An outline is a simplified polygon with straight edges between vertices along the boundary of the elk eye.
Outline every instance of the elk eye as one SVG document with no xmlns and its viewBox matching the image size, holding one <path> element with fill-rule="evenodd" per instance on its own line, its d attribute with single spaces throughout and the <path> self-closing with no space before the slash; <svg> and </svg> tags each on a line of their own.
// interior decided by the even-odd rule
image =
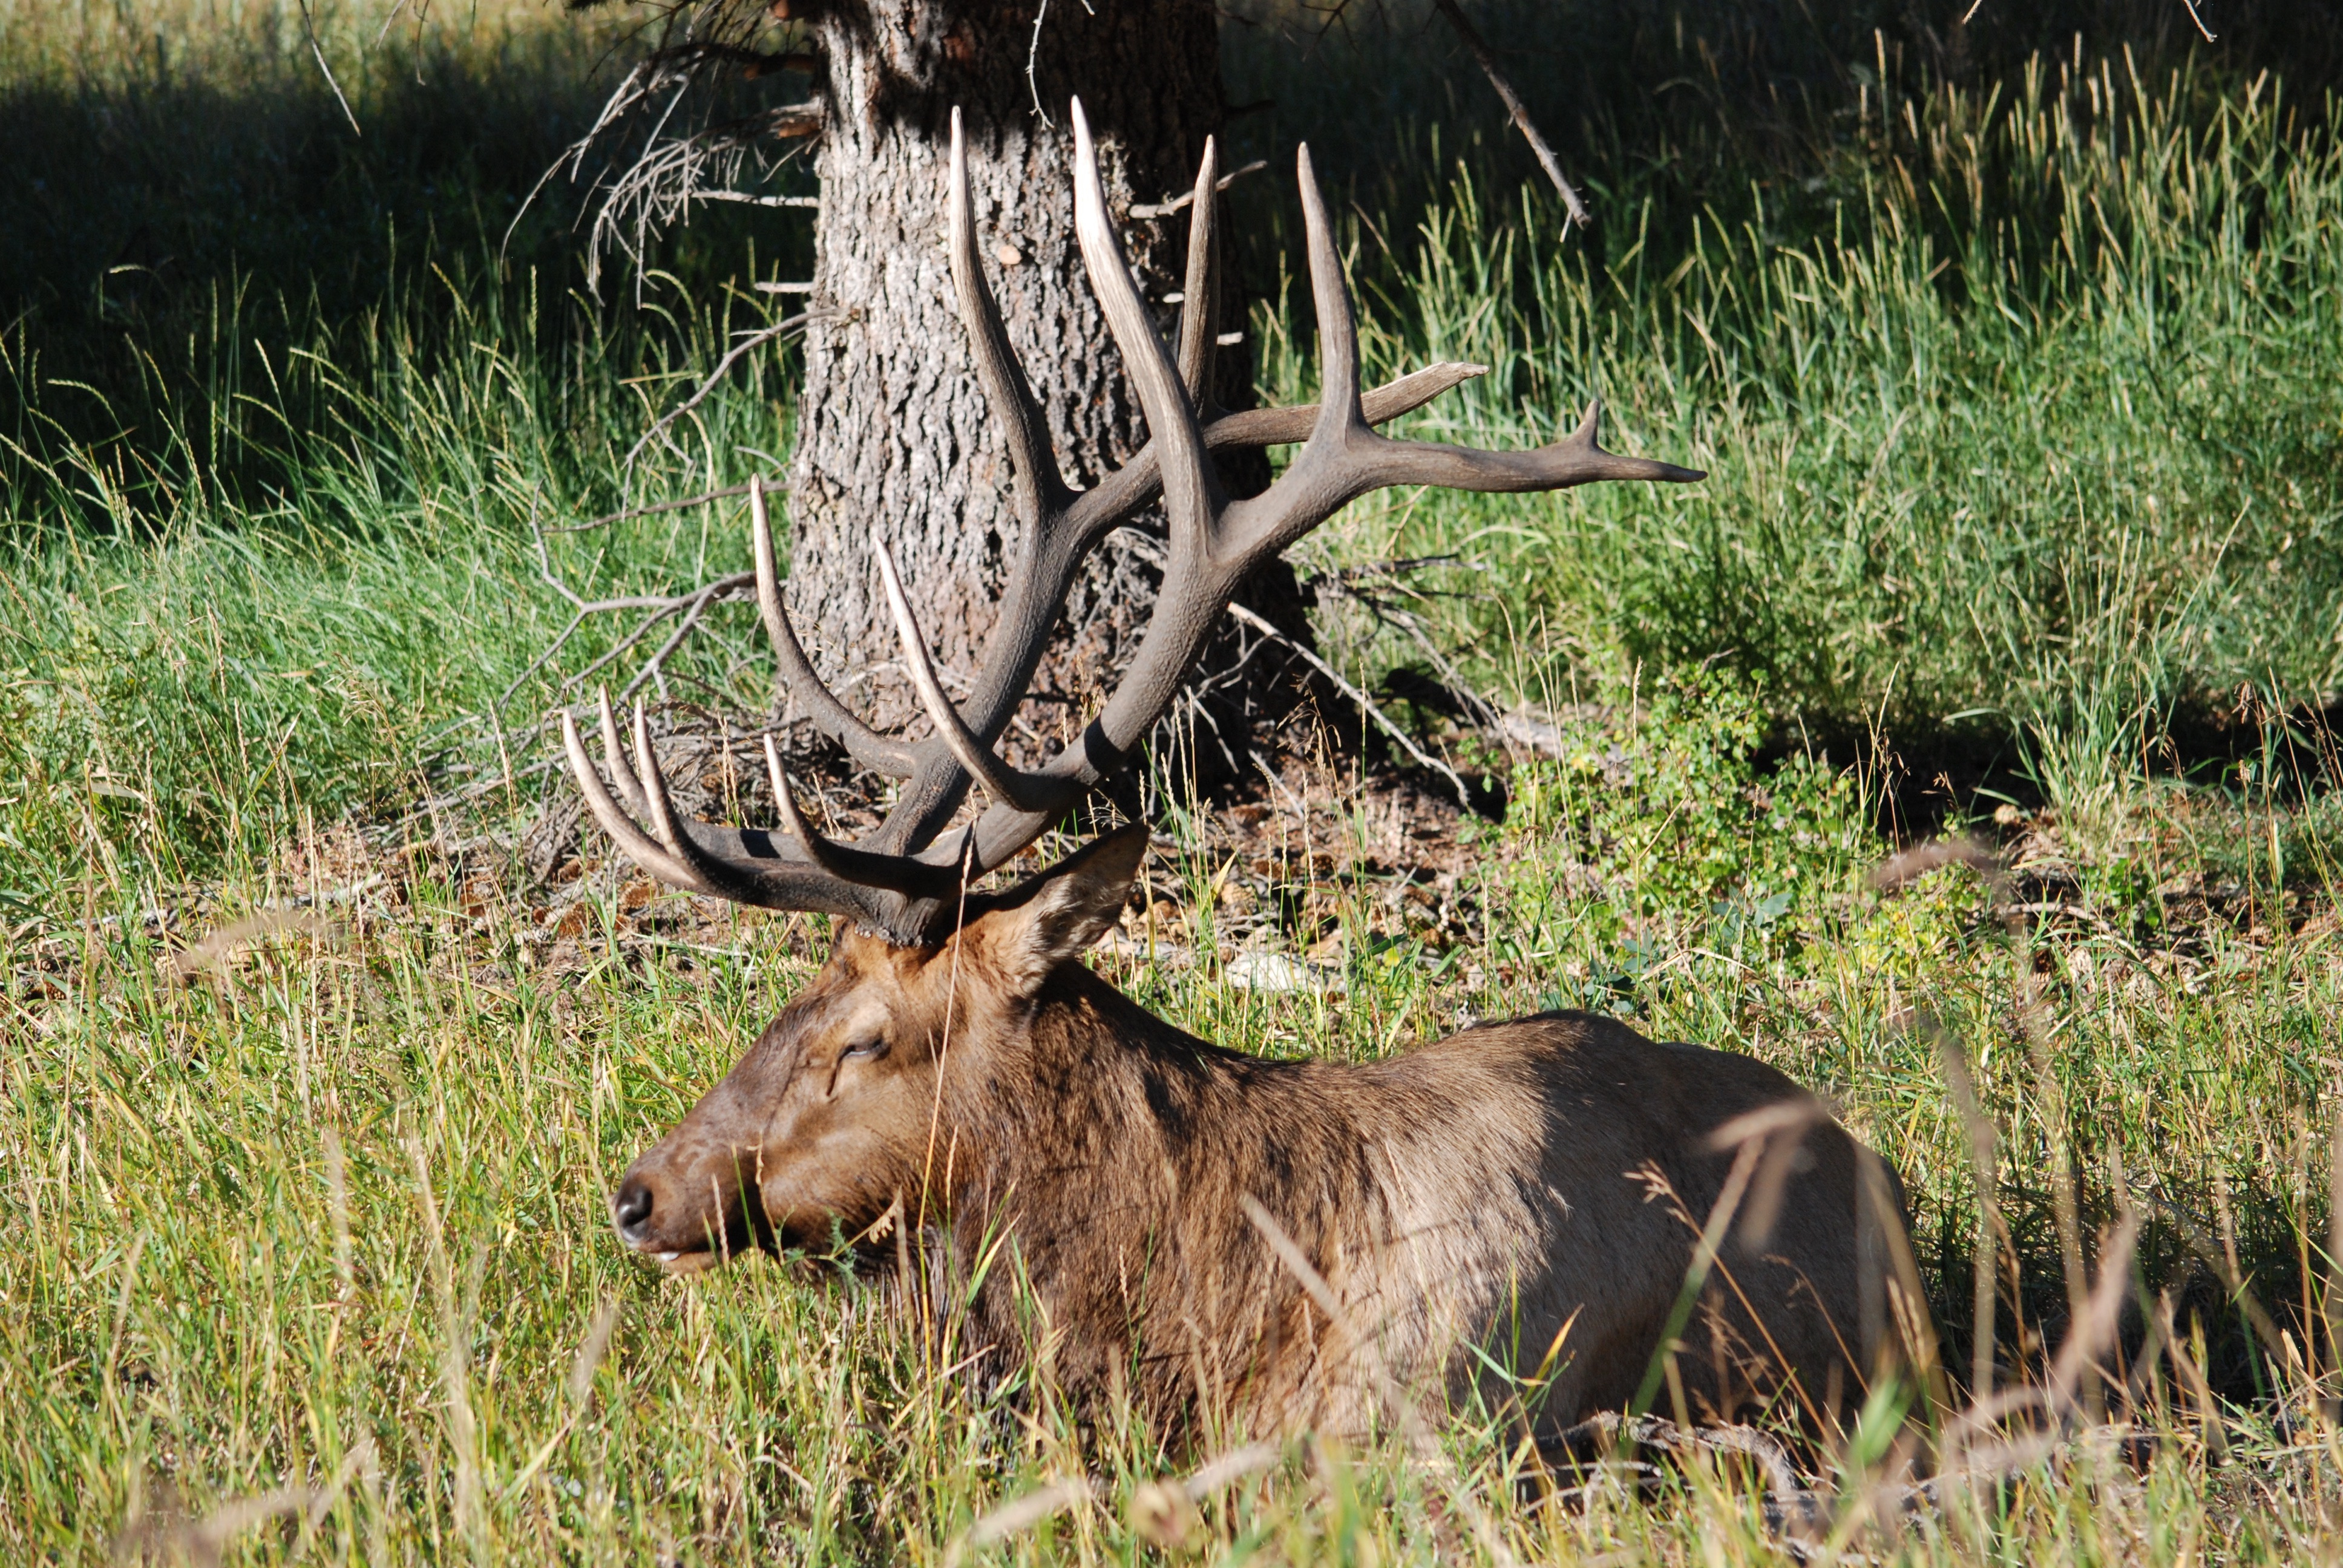
<svg viewBox="0 0 2343 1568">
<path fill-rule="evenodd" d="M 840 1052 L 840 1060 L 858 1059 L 874 1059 L 884 1055 L 888 1044 L 883 1035 L 875 1034 L 855 1040 Z"/>
</svg>

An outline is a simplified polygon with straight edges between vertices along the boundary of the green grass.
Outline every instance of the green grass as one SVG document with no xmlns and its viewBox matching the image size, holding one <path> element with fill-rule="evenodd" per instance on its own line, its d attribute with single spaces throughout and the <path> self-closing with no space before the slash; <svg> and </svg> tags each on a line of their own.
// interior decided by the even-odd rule
<svg viewBox="0 0 2343 1568">
<path fill-rule="evenodd" d="M 1124 1426 L 1084 1427 L 1040 1390 L 982 1391 L 940 1372 L 956 1358 L 863 1287 L 753 1261 L 693 1282 L 657 1282 L 608 1242 L 599 1206 L 611 1175 L 710 1081 L 820 952 L 814 922 L 745 916 L 673 935 L 656 905 L 625 916 L 602 900 L 575 967 L 551 966 L 489 878 L 449 887 L 444 861 L 418 849 L 413 869 L 321 935 L 278 940 L 182 985 L 136 925 L 97 925 L 6 956 L 35 989 L 15 1001 L 6 1083 L 13 1246 L 0 1265 L 11 1431 L 0 1442 L 0 1528 L 15 1553 L 81 1561 L 172 1486 L 193 1516 L 292 1482 L 317 1491 L 316 1513 L 239 1535 L 239 1552 L 365 1559 L 934 1560 L 993 1505 L 1069 1474 L 1098 1478 L 1098 1507 L 1002 1547 L 1002 1561 L 1123 1561 L 1145 1552 L 1127 1518 L 1137 1483 L 1196 1462 Z M 2342 1000 L 2331 939 L 2248 943 L 2213 928 L 2209 951 L 2167 973 L 2125 941 L 2077 930 L 2013 945 L 1960 872 L 1890 900 L 1860 890 L 1874 843 L 1855 785 L 1825 769 L 1755 770 L 1757 711 L 1728 685 L 1692 682 L 1574 732 L 1568 756 L 1522 775 L 1513 821 L 1487 834 L 1462 893 L 1496 922 L 1486 943 L 1393 918 L 1371 884 L 1332 908 L 1352 957 L 1345 996 L 1275 997 L 1231 989 L 1217 970 L 1109 969 L 1166 1017 L 1220 1040 L 1366 1059 L 1481 1016 L 1586 999 L 1658 1033 L 1755 1051 L 1839 1098 L 1853 1126 L 1895 1155 L 1915 1193 L 1918 1253 L 1935 1295 L 1961 1302 L 1975 1216 L 1966 1166 L 1926 1039 L 1896 1016 L 1922 1007 L 1966 1044 L 2005 1147 L 2001 1200 L 2027 1275 L 2001 1314 L 2004 1355 L 2020 1368 L 2059 1333 L 2051 1199 L 2037 1173 L 2071 1151 L 2091 1221 L 2120 1201 L 2206 1212 L 2214 1188 L 2231 1194 L 2256 1291 L 2297 1330 L 2288 1257 L 2324 1205 L 2325 1080 L 2297 1075 Z M 2142 1486 L 2091 1462 L 1907 1544 L 1917 1558 L 2087 1561 L 2292 1560 L 2325 1534 L 2332 1473 L 2250 1397 L 2249 1342 L 2196 1271 L 2203 1362 L 2242 1402 L 2225 1415 L 2231 1464 L 2213 1464 L 2183 1401 L 2167 1408 L 2168 1444 Z M 1297 1561 L 1418 1560 L 1434 1549 L 1436 1476 L 1389 1449 L 1342 1454 L 1305 1443 L 1206 1513 L 1217 1553 Z M 1775 1557 L 1731 1484 L 1694 1473 L 1681 1498 L 1547 1513 L 1514 1507 L 1505 1430 L 1462 1412 L 1445 1436 L 1461 1483 L 1522 1556 Z M 2069 1120 L 2052 1121 L 2008 1010 L 2037 961 L 2050 965 L 2041 1009 Z M 2190 1289 L 2167 1228 L 2142 1278 Z M 283 867 L 212 916 L 302 885 Z M 615 1302 L 606 1352 L 579 1358 Z M 1210 860 L 1157 873 L 1209 884 Z"/>
<path fill-rule="evenodd" d="M 1465 172 L 1411 236 L 1355 223 L 1360 271 L 1373 280 L 1379 373 L 1435 357 L 1482 361 L 1493 371 L 1417 421 L 1426 433 L 1488 444 L 1552 439 L 1594 394 L 1611 407 L 1614 446 L 1713 469 L 1694 489 L 1604 488 L 1533 501 L 1407 496 L 1353 519 L 1333 550 L 1475 557 L 1513 591 L 1479 598 L 1465 642 L 1493 647 L 1503 628 L 1544 622 L 1558 645 L 1616 650 L 1661 667 L 1720 658 L 1759 678 L 1783 723 L 1923 735 L 1952 726 L 2014 737 L 2051 800 L 2071 812 L 2103 809 L 2179 717 L 2251 685 L 2274 705 L 2328 702 L 2343 677 L 2343 153 L 2327 135 L 2302 136 L 2280 86 L 2265 82 L 2192 119 L 2204 92 L 2185 76 L 2141 83 L 2107 60 L 2086 74 L 2039 62 L 2006 90 L 1896 99 L 1872 122 L 1864 197 L 1836 206 L 1820 234 L 1786 231 L 1763 186 L 1693 216 L 1686 245 L 1660 249 L 1652 200 L 1614 207 L 1608 257 L 1558 235 L 1559 207 L 1541 196 L 1494 201 Z M 1268 381 L 1283 397 L 1307 394 L 1311 354 L 1270 310 Z"/>
<path fill-rule="evenodd" d="M 1131 1514 L 1139 1484 L 1202 1462 L 1114 1419 L 1086 1424 L 1042 1386 L 987 1389 L 950 1372 L 956 1351 L 815 1262 L 659 1282 L 620 1256 L 601 1219 L 608 1182 L 716 1076 L 821 954 L 819 922 L 721 914 L 598 880 L 555 938 L 506 853 L 548 775 L 535 717 L 618 630 L 592 626 L 551 670 L 527 672 L 568 611 L 542 580 L 532 528 L 741 479 L 787 447 L 788 364 L 751 362 L 621 488 L 618 458 L 731 330 L 766 318 L 738 280 L 769 274 L 802 230 L 699 225 L 662 250 L 643 297 L 587 298 L 564 206 L 501 238 L 522 194 L 596 100 L 602 35 L 535 7 L 420 10 L 316 7 L 321 41 L 362 129 L 351 136 L 290 8 L 146 5 L 0 8 L 0 192 L 26 219 L 0 274 L 0 1547 L 12 1560 L 101 1561 L 115 1537 L 298 1485 L 314 1498 L 229 1533 L 231 1561 L 948 1561 L 980 1517 L 1047 1483 L 1090 1476 L 1096 1500 L 974 1549 L 971 1563 L 1493 1559 L 1476 1516 L 1522 1560 L 1776 1561 L 1743 1489 L 1696 1468 L 1655 1501 L 1528 1507 L 1503 1423 L 1467 1410 L 1443 1430 L 1447 1462 L 1294 1439 L 1276 1464 L 1210 1499 L 1191 1549 L 1147 1544 Z M 1472 869 L 1426 905 L 1387 879 L 1312 880 L 1301 857 L 1383 842 L 1368 810 L 1293 826 L 1281 870 L 1225 878 L 1196 816 L 1159 876 L 1197 968 L 1100 962 L 1166 1018 L 1238 1048 L 1368 1059 L 1481 1016 L 1575 1004 L 1769 1060 L 1833 1097 L 1910 1184 L 1917 1262 L 1956 1375 L 1966 1370 L 1979 1195 L 1936 1041 L 1962 1046 L 2001 1144 L 1998 1354 L 2031 1376 L 2066 1332 L 2061 1237 L 2141 1213 L 2135 1417 L 2167 1438 L 2144 1476 L 2092 1454 L 1870 1550 L 1922 1561 L 2290 1561 L 2333 1552 L 2337 1437 L 2311 1383 L 2339 1359 L 2323 1325 L 2343 966 L 2332 890 L 2342 839 L 2321 760 L 2343 630 L 2343 181 L 2316 49 L 2268 81 L 2181 35 L 2024 64 L 2023 51 L 1934 78 L 1848 5 L 1782 49 L 1801 95 L 1780 107 L 1715 47 L 1698 116 L 1624 86 L 1555 125 L 1604 213 L 1595 234 L 1562 236 L 1467 72 L 1403 89 L 1374 47 L 1300 69 L 1248 35 L 1232 44 L 1232 97 L 1277 96 L 1275 130 L 1338 145 L 1373 367 L 1469 357 L 1493 369 L 1415 426 L 1493 445 L 1542 439 L 1599 390 L 1617 447 L 1711 466 L 1702 487 L 1503 500 L 1412 496 L 1355 509 L 1310 548 L 1322 562 L 1455 550 L 1471 558 L 1419 603 L 1477 680 L 1563 713 L 1561 756 L 1514 763 L 1503 824 L 1467 823 Z M 1890 897 L 1865 885 L 1908 797 L 1866 735 L 2012 757 L 2022 916 L 1956 868 Z M 705 508 L 552 539 L 550 563 L 579 587 L 664 589 L 739 563 L 737 517 Z M 1294 233 L 1262 178 L 1243 227 L 1264 393 L 1308 395 L 1307 304 L 1277 284 Z M 1222 949 L 1291 882 L 1313 885 L 1274 940 L 1340 955 L 1344 993 L 1275 996 L 1229 985 Z M 1673 38 L 1603 11 L 1570 66 L 1595 84 L 1648 82 L 1740 26 L 1700 13 Z M 762 700 L 749 616 L 735 606 L 679 673 L 742 709 Z M 1418 656 L 1411 643 L 1330 613 L 1326 646 L 1368 681 Z M 184 982 L 166 952 L 256 914 L 287 927 Z M 2181 1221 L 2235 1256 L 2272 1344 Z M 2143 1355 L 2144 1325 L 2168 1289 L 2183 1346 Z M 309 920 L 267 905 L 360 885 Z M 1878 1426 L 1839 1454 L 1852 1477 L 1877 1460 Z M 2203 1421 L 2183 1362 L 2226 1402 Z M 1981 828 L 1990 796 L 1937 803 Z M 432 821 L 417 802 L 481 787 Z M 2211 752 L 2186 737 L 2234 712 Z"/>
<path fill-rule="evenodd" d="M 504 765 L 484 716 L 560 628 L 568 610 L 542 580 L 529 527 L 570 522 L 613 494 L 609 476 L 644 417 L 644 401 L 613 372 L 618 349 L 600 336 L 545 348 L 528 277 L 508 284 L 448 257 L 409 285 L 408 310 L 372 312 L 279 356 L 226 325 L 214 342 L 234 391 L 193 411 L 233 418 L 163 427 L 154 445 L 67 446 L 52 459 L 26 462 L 21 498 L 53 498 L 56 514 L 101 509 L 109 525 L 20 520 L 1 573 L 12 610 L 0 632 L 0 758 L 25 784 L 0 810 L 8 856 L 0 895 L 45 910 L 82 874 L 75 845 L 115 856 L 132 880 L 186 881 L 266 849 L 299 813 L 380 812 L 457 782 L 463 770 Z M 582 588 L 649 590 L 739 542 L 688 512 L 625 531 L 614 542 L 555 540 L 547 559 Z M 730 448 L 779 446 L 782 410 L 749 390 L 712 410 L 700 433 Z M 207 454 L 226 448 L 283 477 L 244 501 Z M 106 830 L 123 802 L 144 799 L 159 813 L 154 834 L 116 846 Z M 540 680 L 516 696 L 524 769 L 538 761 L 532 723 L 548 690 Z M 597 652 L 616 629 L 589 626 L 575 649 Z"/>
</svg>

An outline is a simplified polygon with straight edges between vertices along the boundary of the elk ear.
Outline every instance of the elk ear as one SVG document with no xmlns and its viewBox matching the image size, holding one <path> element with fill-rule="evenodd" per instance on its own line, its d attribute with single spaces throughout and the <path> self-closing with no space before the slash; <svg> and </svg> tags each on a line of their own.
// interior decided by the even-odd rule
<svg viewBox="0 0 2343 1568">
<path fill-rule="evenodd" d="M 1098 839 L 1005 895 L 986 921 L 993 930 L 992 945 L 996 957 L 1015 972 L 1028 990 L 1036 989 L 1059 964 L 1081 953 L 1115 925 L 1148 846 L 1149 833 L 1145 823 L 1131 823 Z"/>
</svg>

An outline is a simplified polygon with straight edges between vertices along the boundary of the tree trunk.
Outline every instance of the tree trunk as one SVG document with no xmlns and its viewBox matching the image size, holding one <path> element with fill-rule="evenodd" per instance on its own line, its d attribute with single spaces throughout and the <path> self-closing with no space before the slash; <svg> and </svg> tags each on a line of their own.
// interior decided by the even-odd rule
<svg viewBox="0 0 2343 1568">
<path fill-rule="evenodd" d="M 1070 96 L 1080 95 L 1098 143 L 1111 212 L 1184 192 L 1222 109 L 1214 8 L 1196 0 L 829 0 L 815 15 L 824 55 L 826 120 L 815 164 L 823 189 L 789 505 L 794 544 L 789 598 L 813 658 L 839 690 L 884 728 L 918 714 L 869 547 L 874 527 L 884 531 L 950 688 L 973 673 L 990 627 L 1012 529 L 1005 447 L 990 418 L 951 293 L 945 246 L 944 193 L 952 108 L 962 110 L 979 246 L 1002 308 L 1010 339 L 1041 404 L 1066 477 L 1088 486 L 1144 444 L 1144 423 L 1084 274 L 1073 233 Z M 1095 555 L 1070 597 L 1068 624 L 1038 678 L 1026 741 L 1069 738 L 1144 626 L 1153 586 L 1138 561 L 1109 544 Z M 1187 220 L 1183 216 L 1122 222 L 1123 241 L 1150 302 L 1179 288 Z M 1250 356 L 1223 353 L 1224 400 L 1237 407 L 1249 391 Z M 1242 299 L 1228 288 L 1222 332 L 1242 327 Z"/>
</svg>

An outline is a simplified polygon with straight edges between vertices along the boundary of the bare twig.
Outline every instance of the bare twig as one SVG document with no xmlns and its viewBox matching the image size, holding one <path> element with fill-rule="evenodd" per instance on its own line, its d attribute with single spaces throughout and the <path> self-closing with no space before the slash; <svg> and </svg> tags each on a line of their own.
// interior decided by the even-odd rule
<svg viewBox="0 0 2343 1568">
<path fill-rule="evenodd" d="M 720 578 L 702 588 L 679 607 L 680 616 L 675 630 L 646 661 L 619 694 L 620 702 L 631 699 L 647 680 L 658 682 L 662 699 L 666 697 L 663 662 L 693 630 L 709 605 L 729 597 L 746 597 L 753 590 L 755 573 L 749 572 Z M 582 672 L 578 678 L 582 682 L 588 672 Z M 602 662 L 615 656 L 616 650 Z"/>
<path fill-rule="evenodd" d="M 515 216 L 514 225 L 557 176 L 583 186 L 593 205 L 588 278 L 588 289 L 598 290 L 601 257 L 613 250 L 639 266 L 653 234 L 687 215 L 693 199 L 752 199 L 760 205 L 799 206 L 814 198 L 762 197 L 743 189 L 742 175 L 752 161 L 766 173 L 775 166 L 759 149 L 775 141 L 816 135 L 823 127 L 823 105 L 818 100 L 790 104 L 719 121 L 709 118 L 722 100 L 714 89 L 728 74 L 755 78 L 776 71 L 809 68 L 811 55 L 767 54 L 751 46 L 766 18 L 762 5 L 676 5 L 667 10 L 666 41 L 626 74 L 585 133 L 542 175 Z M 634 150 L 611 158 L 606 155 L 629 144 Z M 602 159 L 589 177 L 588 164 Z"/>
<path fill-rule="evenodd" d="M 1468 809 L 1476 809 L 1474 791 L 1453 767 L 1426 752 L 1361 689 L 1348 680 L 1316 653 L 1250 608 L 1232 601 L 1225 613 L 1243 626 L 1289 649 L 1324 677 L 1423 767 L 1445 777 L 1455 790 L 1459 803 Z M 1126 532 L 1121 538 L 1131 552 L 1161 569 L 1167 565 L 1167 558 L 1155 539 L 1134 532 Z"/>
<path fill-rule="evenodd" d="M 1366 591 L 1361 584 L 1381 580 L 1423 598 L 1423 593 L 1399 582 L 1401 573 L 1423 566 L 1460 563 L 1457 556 L 1446 555 L 1373 563 L 1313 577 L 1308 586 L 1322 591 L 1328 589 L 1363 607 L 1378 622 L 1402 631 L 1430 661 L 1444 686 L 1445 700 L 1484 731 L 1502 735 L 1503 719 L 1493 705 L 1473 689 L 1458 668 L 1433 641 L 1420 617 L 1380 594 Z"/>
<path fill-rule="evenodd" d="M 1135 204 L 1129 208 L 1129 216 L 1137 219 L 1151 219 L 1167 216 L 1186 207 L 1193 201 L 1192 189 L 1157 204 Z M 1215 184 L 1215 191 L 1225 191 L 1240 179 L 1267 167 L 1266 159 L 1257 159 L 1219 178 Z"/>
<path fill-rule="evenodd" d="M 1231 603 L 1226 613 L 1259 634 L 1281 643 L 1326 678 L 1420 765 L 1446 778 L 1454 789 L 1460 804 L 1468 809 L 1476 809 L 1474 792 L 1459 773 L 1446 762 L 1427 753 L 1362 689 L 1351 683 L 1314 652 L 1242 604 Z"/>
<path fill-rule="evenodd" d="M 801 329 L 815 313 L 806 310 L 773 325 L 748 334 L 725 353 L 712 371 L 683 402 L 661 416 L 639 438 L 622 461 L 622 467 L 630 468 L 646 447 L 660 437 L 672 422 L 699 405 L 719 385 L 733 365 L 746 354 L 792 331 Z"/>
<path fill-rule="evenodd" d="M 399 15 L 407 7 L 409 0 L 397 0 L 386 15 L 370 47 L 379 47 L 389 30 Z M 417 19 L 418 25 L 423 17 L 418 14 Z"/>
<path fill-rule="evenodd" d="M 1048 0 L 1039 0 L 1035 15 L 1025 73 L 1032 105 L 1031 112 L 1046 128 L 1053 125 L 1039 96 L 1036 72 L 1039 44 L 1047 11 Z"/>
<path fill-rule="evenodd" d="M 544 534 L 558 534 L 588 531 L 628 519 L 660 514 L 747 494 L 750 487 L 749 481 L 679 499 L 618 510 L 579 523 L 542 528 Z M 787 488 L 786 480 L 777 476 L 764 476 L 761 480 L 768 493 Z"/>
<path fill-rule="evenodd" d="M 301 0 L 300 13 L 313 55 L 355 135 L 362 136 L 362 132 L 349 104 L 323 53 L 317 35 L 309 0 Z"/>
<path fill-rule="evenodd" d="M 1506 107 L 1513 122 L 1534 151 L 1564 201 L 1571 220 L 1583 226 L 1592 223 L 1591 214 L 1562 170 L 1558 159 L 1529 116 L 1525 106 L 1503 71 L 1492 49 L 1457 5 L 1457 0 L 1434 0 L 1435 5 L 1465 43 Z"/>
<path fill-rule="evenodd" d="M 580 614 L 647 605 L 650 611 L 639 623 L 600 658 L 564 682 L 564 690 L 580 689 L 586 681 L 639 645 L 660 622 L 679 614 L 687 615 L 693 625 L 709 603 L 736 595 L 745 597 L 754 591 L 754 573 L 736 573 L 685 594 L 632 601 L 626 599 L 601 600 L 585 608 Z M 632 678 L 622 695 L 630 696 L 648 679 L 656 677 L 663 661 L 681 639 L 671 636 Z"/>
<path fill-rule="evenodd" d="M 724 189 L 695 189 L 690 193 L 690 200 L 715 201 L 777 207 L 819 208 L 821 204 L 819 196 L 766 196 L 750 192 Z"/>
<path fill-rule="evenodd" d="M 523 685 L 555 657 L 589 617 L 626 610 L 646 611 L 641 620 L 590 666 L 562 681 L 563 692 L 578 689 L 584 681 L 635 648 L 659 624 L 676 615 L 683 618 L 676 629 L 638 670 L 621 695 L 628 698 L 647 681 L 657 681 L 665 698 L 664 661 L 697 626 L 709 605 L 754 592 L 754 571 L 730 574 L 681 593 L 667 595 L 630 595 L 589 600 L 572 588 L 554 571 L 546 542 L 546 529 L 536 528 L 540 578 L 572 607 L 572 616 L 554 639 L 518 674 L 489 707 L 488 717 L 492 729 L 498 724 L 501 712 Z"/>
</svg>

